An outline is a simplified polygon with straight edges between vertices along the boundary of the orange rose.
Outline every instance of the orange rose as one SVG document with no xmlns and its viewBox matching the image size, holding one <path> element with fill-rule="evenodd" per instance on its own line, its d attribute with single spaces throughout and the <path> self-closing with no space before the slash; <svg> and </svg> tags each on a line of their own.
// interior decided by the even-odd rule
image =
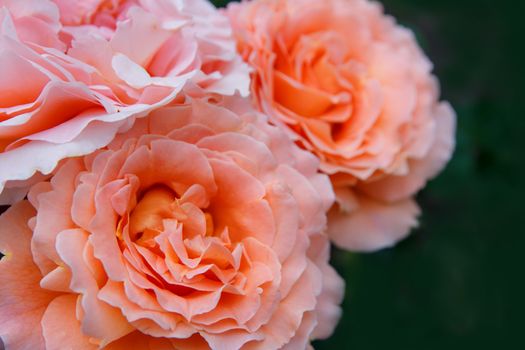
<svg viewBox="0 0 525 350">
<path fill-rule="evenodd" d="M 425 185 L 426 181 L 437 174 L 450 158 L 454 144 L 455 115 L 449 104 L 438 102 L 439 92 L 437 80 L 431 74 L 432 65 L 418 47 L 412 32 L 395 24 L 392 18 L 384 15 L 380 5 L 366 0 L 257 0 L 230 5 L 228 11 L 238 43 L 238 50 L 253 68 L 252 93 L 256 106 L 270 116 L 273 123 L 285 129 L 297 143 L 321 158 L 321 170 L 330 175 L 335 189 L 338 203 L 332 210 L 329 221 L 329 233 L 336 244 L 344 248 L 356 250 L 372 250 L 389 246 L 405 236 L 416 223 L 419 209 L 412 196 Z"/>
<path fill-rule="evenodd" d="M 333 196 L 328 178 L 317 173 L 317 160 L 291 143 L 281 130 L 269 125 L 264 117 L 252 111 L 242 100 L 231 98 L 216 104 L 202 99 L 156 110 L 137 122 L 131 130 L 118 136 L 109 146 L 90 155 L 65 161 L 49 180 L 33 186 L 26 201 L 16 204 L 0 217 L 0 250 L 5 256 L 0 263 L 0 334 L 8 350 L 121 349 L 147 350 L 156 349 L 176 350 L 305 349 L 311 340 L 329 336 L 339 317 L 344 283 L 329 265 L 329 242 L 325 234 L 326 212 L 332 204 Z"/>
</svg>

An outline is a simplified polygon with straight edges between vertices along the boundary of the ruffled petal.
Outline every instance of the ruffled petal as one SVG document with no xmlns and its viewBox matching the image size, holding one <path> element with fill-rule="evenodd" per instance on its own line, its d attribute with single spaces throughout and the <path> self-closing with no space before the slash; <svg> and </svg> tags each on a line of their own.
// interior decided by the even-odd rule
<svg viewBox="0 0 525 350">
<path fill-rule="evenodd" d="M 416 227 L 418 223 L 417 218 L 420 213 L 420 209 L 413 199 L 407 199 L 391 203 L 386 203 L 375 200 L 369 197 L 360 195 L 358 198 L 358 207 L 355 211 L 343 212 L 336 204 L 331 210 L 328 215 L 328 234 L 335 244 L 341 248 L 353 251 L 362 251 L 367 252 L 381 249 L 393 246 L 395 243 L 404 238 L 409 234 L 411 228 Z"/>
<path fill-rule="evenodd" d="M 35 211 L 27 201 L 23 201 L 14 205 L 0 216 L 0 252 L 4 255 L 0 261 L 0 317 L 0 335 L 7 350 L 12 349 L 28 350 L 43 349 L 45 345 L 40 322 L 47 306 L 57 294 L 40 288 L 39 284 L 42 277 L 37 267 L 33 262 L 31 254 L 30 244 L 32 233 L 27 224 L 28 220 L 35 215 Z"/>
<path fill-rule="evenodd" d="M 98 349 L 96 342 L 91 340 L 82 333 L 80 322 L 77 320 L 75 312 L 77 304 L 77 296 L 71 295 L 63 295 L 56 298 L 50 303 L 45 312 L 42 319 L 42 327 L 45 340 L 45 349 L 50 350 L 63 350 L 67 349 L 76 350 L 94 350 Z"/>
</svg>

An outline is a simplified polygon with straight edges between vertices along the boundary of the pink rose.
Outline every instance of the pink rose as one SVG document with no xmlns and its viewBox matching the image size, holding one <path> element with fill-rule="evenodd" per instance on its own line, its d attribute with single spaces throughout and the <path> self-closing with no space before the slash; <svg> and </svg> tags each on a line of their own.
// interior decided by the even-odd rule
<svg viewBox="0 0 525 350">
<path fill-rule="evenodd" d="M 329 244 L 325 234 L 326 212 L 334 201 L 328 176 L 317 173 L 317 159 L 294 145 L 281 130 L 268 124 L 264 117 L 252 111 L 244 100 L 233 97 L 217 102 L 214 98 L 189 99 L 184 103 L 160 108 L 141 119 L 128 132 L 118 135 L 107 147 L 87 156 L 67 160 L 55 171 L 50 181 L 41 182 L 31 187 L 28 201 L 18 202 L 0 217 L 0 251 L 6 255 L 0 262 L 0 334 L 8 350 L 43 349 L 53 350 L 74 349 L 192 349 L 305 349 L 311 340 L 330 336 L 340 315 L 343 281 L 328 264 Z"/>
<path fill-rule="evenodd" d="M 247 67 L 237 55 L 228 20 L 204 0 L 180 1 L 124 1 L 118 2 L 76 1 L 20 0 L 0 1 L 0 139 L 0 203 L 12 203 L 24 196 L 28 185 L 34 182 L 35 178 L 28 181 L 35 173 L 49 174 L 63 158 L 87 154 L 108 144 L 117 133 L 128 130 L 136 118 L 170 102 L 185 88 L 191 93 L 199 94 L 203 91 L 231 95 L 238 91 L 242 96 L 248 94 L 249 76 Z"/>
<path fill-rule="evenodd" d="M 420 50 L 411 31 L 397 25 L 391 17 L 385 16 L 380 4 L 363 0 L 256 0 L 231 4 L 227 10 L 237 38 L 239 51 L 254 70 L 252 84 L 253 99 L 258 108 L 270 115 L 271 121 L 286 130 L 297 143 L 321 158 L 321 170 L 330 175 L 336 192 L 337 202 L 329 216 L 329 233 L 336 244 L 347 249 L 369 251 L 389 246 L 407 235 L 411 227 L 416 226 L 419 209 L 412 196 L 440 171 L 450 158 L 454 145 L 455 114 L 446 102 L 438 102 L 439 92 L 437 80 L 431 73 L 432 65 Z"/>
<path fill-rule="evenodd" d="M 53 0 L 58 6 L 63 24 L 63 36 L 70 46 L 68 54 L 96 67 L 102 78 L 118 86 L 113 92 L 118 98 L 135 100 L 139 95 L 143 99 L 152 98 L 144 96 L 142 88 L 153 85 L 157 89 L 180 84 L 177 80 L 190 74 L 193 82 L 208 91 L 226 95 L 231 95 L 238 91 L 243 95 L 248 95 L 249 83 L 248 68 L 236 53 L 228 18 L 219 12 L 207 0 L 93 0 L 87 1 Z"/>
</svg>

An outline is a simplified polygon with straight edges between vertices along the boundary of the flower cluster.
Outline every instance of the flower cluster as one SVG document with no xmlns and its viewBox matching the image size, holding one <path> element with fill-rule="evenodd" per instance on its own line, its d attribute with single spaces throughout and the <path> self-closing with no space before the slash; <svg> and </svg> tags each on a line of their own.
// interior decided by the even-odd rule
<svg viewBox="0 0 525 350">
<path fill-rule="evenodd" d="M 437 81 L 431 74 L 431 64 L 418 47 L 410 31 L 400 27 L 377 4 L 362 0 L 253 0 L 234 4 L 220 11 L 206 0 L 0 0 L 0 204 L 11 205 L 0 217 L 0 338 L 7 350 L 49 349 L 227 350 L 310 349 L 312 340 L 330 337 L 340 317 L 345 284 L 330 264 L 330 241 L 349 250 L 373 250 L 392 245 L 416 225 L 419 209 L 411 197 L 445 165 L 453 149 L 455 117 L 450 105 L 439 101 Z"/>
</svg>

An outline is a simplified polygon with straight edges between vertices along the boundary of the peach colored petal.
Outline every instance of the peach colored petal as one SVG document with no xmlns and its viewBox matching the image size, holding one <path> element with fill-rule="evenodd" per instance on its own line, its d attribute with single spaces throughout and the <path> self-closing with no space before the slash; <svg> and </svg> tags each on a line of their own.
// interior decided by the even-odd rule
<svg viewBox="0 0 525 350">
<path fill-rule="evenodd" d="M 233 152 L 241 154 L 253 165 L 246 169 L 248 171 L 253 170 L 255 176 L 261 176 L 265 173 L 275 168 L 276 164 L 270 150 L 267 147 L 264 143 L 258 142 L 249 136 L 230 132 L 204 138 L 196 144 L 200 147 L 223 153 L 228 152 L 233 156 Z"/>
<path fill-rule="evenodd" d="M 90 241 L 93 245 L 95 257 L 100 260 L 104 267 L 106 273 L 111 280 L 122 281 L 126 280 L 127 276 L 123 260 L 118 243 L 115 239 L 117 223 L 117 216 L 112 209 L 110 197 L 121 188 L 123 184 L 116 181 L 108 184 L 98 190 L 95 196 L 94 202 L 96 209 L 96 214 L 92 219 L 90 226 Z"/>
<path fill-rule="evenodd" d="M 0 173 L 0 190 L 9 181 L 20 180 L 30 178 L 38 171 L 43 174 L 50 174 L 61 159 L 67 158 L 89 153 L 106 144 L 112 139 L 122 124 L 116 123 L 111 126 L 94 123 L 85 128 L 73 141 L 61 144 L 57 144 L 46 141 L 30 141 L 23 146 L 13 149 L 8 152 L 0 153 L 0 161 L 2 171 Z M 9 167 L 6 165 L 14 163 L 28 165 L 23 167 Z"/>
<path fill-rule="evenodd" d="M 215 217 L 217 229 L 220 231 L 222 227 L 228 227 L 229 233 L 233 240 L 238 241 L 243 233 L 249 230 L 252 225 L 256 225 L 259 229 L 252 234 L 261 242 L 266 244 L 270 243 L 274 233 L 273 221 L 269 207 L 263 199 L 265 193 L 265 189 L 259 181 L 248 173 L 236 166 L 230 161 L 224 161 L 216 159 L 211 159 L 210 164 L 214 172 L 215 180 L 219 188 L 216 199 L 210 208 L 210 212 Z"/>
<path fill-rule="evenodd" d="M 84 22 L 90 16 L 94 14 L 97 9 L 103 2 L 102 0 L 91 0 L 79 2 L 73 2 L 66 0 L 54 0 L 54 3 L 56 3 L 60 12 L 61 22 L 68 24 L 78 24 Z"/>
<path fill-rule="evenodd" d="M 182 193 L 192 184 L 200 184 L 206 188 L 209 193 L 213 193 L 215 186 L 213 182 L 213 177 L 210 166 L 202 153 L 194 146 L 184 143 L 168 140 L 156 140 L 148 147 L 143 146 L 132 154 L 126 161 L 121 170 L 121 174 L 134 174 L 142 178 L 141 187 L 146 188 L 158 183 L 163 183 Z M 171 179 L 181 179 L 179 183 L 174 183 Z"/>
<path fill-rule="evenodd" d="M 342 311 L 339 305 L 343 300 L 344 296 L 345 286 L 344 280 L 339 276 L 333 267 L 329 265 L 330 253 L 330 244 L 326 235 L 316 235 L 312 237 L 312 243 L 309 248 L 309 255 L 319 266 L 322 274 L 323 284 L 322 282 L 323 289 L 321 293 L 315 310 L 317 323 L 313 331 L 311 336 L 317 339 L 326 339 L 330 337 L 334 331 L 335 327 L 342 315 Z"/>
<path fill-rule="evenodd" d="M 149 310 L 139 307 L 141 306 L 130 301 L 126 296 L 128 295 L 120 285 L 110 282 L 101 289 L 100 298 L 115 307 L 120 307 L 129 322 L 131 322 L 143 333 L 152 333 L 161 330 L 169 330 L 168 334 L 170 334 L 176 338 L 186 338 L 191 336 L 194 332 L 184 325 L 178 317 L 171 315 L 165 311 L 160 312 L 153 310 Z M 145 324 L 149 327 L 141 327 L 140 321 L 150 320 L 154 321 L 149 324 Z"/>
<path fill-rule="evenodd" d="M 39 288 L 41 275 L 32 260 L 30 249 L 31 231 L 27 225 L 28 220 L 34 215 L 35 211 L 27 201 L 23 201 L 14 205 L 0 217 L 0 251 L 5 255 L 0 262 L 0 278 L 2 282 L 0 286 L 0 335 L 6 349 L 18 349 L 22 350 L 39 349 L 44 347 L 44 340 L 40 323 L 47 306 L 56 294 Z"/>
<path fill-rule="evenodd" d="M 0 205 L 7 205 L 18 202 L 24 199 L 28 194 L 29 188 L 39 183 L 48 177 L 39 173 L 35 173 L 37 174 L 26 180 L 18 181 L 12 181 L 12 187 L 6 189 L 0 193 Z"/>
<path fill-rule="evenodd" d="M 344 282 L 342 279 L 332 267 L 326 264 L 323 269 L 323 291 L 316 307 L 316 315 L 317 323 L 310 336 L 316 339 L 328 339 L 334 332 L 335 328 L 342 316 L 342 311 L 339 305 L 343 301 L 344 295 Z"/>
<path fill-rule="evenodd" d="M 309 229 L 305 232 L 308 234 L 312 232 L 319 232 L 323 230 L 326 225 L 326 218 L 320 213 L 324 213 L 321 196 L 316 190 L 311 183 L 298 172 L 290 166 L 279 166 L 278 171 L 278 175 L 282 181 L 286 183 L 290 188 L 300 207 L 302 216 L 300 226 Z M 305 200 L 306 197 L 317 199 L 315 201 Z"/>
<path fill-rule="evenodd" d="M 333 204 L 335 200 L 335 196 L 334 191 L 328 177 L 324 176 L 321 174 L 315 174 L 309 178 L 311 183 L 320 195 L 323 206 L 323 212 L 328 211 Z"/>
<path fill-rule="evenodd" d="M 313 291 L 315 283 L 312 268 L 307 268 L 305 273 L 296 281 L 298 288 L 293 288 L 290 294 L 280 303 L 279 307 L 272 316 L 272 320 L 265 326 L 263 332 L 267 336 L 260 342 L 249 344 L 245 349 L 276 349 L 280 348 L 289 342 L 301 325 L 303 314 L 314 309 L 316 302 Z"/>
<path fill-rule="evenodd" d="M 207 342 L 199 335 L 196 335 L 186 339 L 172 339 L 171 342 L 175 347 L 178 350 L 209 350 L 209 346 Z"/>
<path fill-rule="evenodd" d="M 118 23 L 116 31 L 110 42 L 113 49 L 141 66 L 147 66 L 155 54 L 170 36 L 169 32 L 162 29 L 158 20 L 154 15 L 145 11 L 139 7 L 132 7 L 127 11 L 128 20 Z M 138 42 L 143 43 L 139 49 L 128 38 L 133 38 Z"/>
<path fill-rule="evenodd" d="M 170 341 L 163 339 L 159 339 L 151 337 L 146 337 L 142 334 L 140 332 L 136 331 L 108 345 L 103 349 L 108 350 L 127 350 L 131 349 L 142 350 L 178 350 L 179 348 L 172 345 Z"/>
<path fill-rule="evenodd" d="M 19 115 L 8 120 L 0 124 L 0 138 L 11 140 L 17 140 L 25 136 L 35 134 L 44 131 L 64 122 L 76 116 L 88 109 L 100 107 L 93 96 L 89 96 L 89 92 L 83 86 L 76 84 L 57 82 L 51 82 L 46 85 L 37 101 L 38 106 L 30 113 Z"/>
<path fill-rule="evenodd" d="M 2 6 L 7 6 L 10 10 L 14 18 L 17 34 L 23 41 L 33 43 L 44 46 L 56 48 L 62 50 L 65 45 L 58 39 L 57 35 L 59 28 L 58 19 L 59 15 L 58 10 L 54 7 L 50 1 L 29 0 L 17 1 L 9 0 L 4 2 Z"/>
<path fill-rule="evenodd" d="M 81 329 L 83 334 L 100 340 L 104 346 L 105 345 L 130 333 L 134 330 L 125 319 L 119 310 L 99 300 L 97 295 L 99 291 L 97 282 L 91 272 L 89 267 L 83 258 L 88 236 L 87 232 L 78 229 L 62 231 L 57 237 L 56 244 L 57 252 L 65 263 L 71 270 L 72 279 L 70 286 L 71 290 L 82 295 L 81 304 L 84 311 L 84 317 L 81 322 Z"/>
<path fill-rule="evenodd" d="M 88 337 L 82 334 L 80 324 L 75 315 L 75 311 L 77 300 L 76 295 L 62 295 L 51 301 L 47 307 L 42 319 L 42 323 L 43 335 L 45 339 L 45 349 L 54 350 L 63 350 L 67 349 L 84 350 L 94 350 L 98 348 L 95 343 L 92 343 Z"/>
<path fill-rule="evenodd" d="M 70 270 L 63 266 L 58 266 L 53 270 L 43 277 L 40 281 L 40 286 L 41 288 L 58 292 L 67 293 L 71 292 L 70 286 L 71 280 L 71 274 Z"/>
<path fill-rule="evenodd" d="M 338 103 L 339 98 L 330 96 L 326 96 L 327 94 L 321 91 L 310 91 L 310 88 L 300 85 L 300 83 L 292 81 L 288 78 L 277 72 L 274 78 L 274 92 L 276 101 L 291 110 L 301 115 L 307 116 L 316 116 L 321 114 L 328 110 L 329 107 Z M 303 100 L 303 103 L 298 102 Z"/>
<path fill-rule="evenodd" d="M 306 349 L 309 344 L 309 337 L 316 326 L 318 322 L 313 312 L 308 312 L 304 314 L 304 315 L 300 326 L 291 340 L 280 349 L 286 350 L 301 349 Z"/>
<path fill-rule="evenodd" d="M 39 96 L 41 91 L 48 81 L 48 77 L 37 69 L 32 66 L 31 63 L 14 53 L 4 49 L 0 54 L 0 65 L 2 72 L 0 83 L 0 90 L 2 94 L 0 105 L 3 108 L 18 104 L 26 104 L 34 101 Z M 31 79 L 24 74 L 31 73 Z"/>
<path fill-rule="evenodd" d="M 37 212 L 36 223 L 33 234 L 32 245 L 32 249 L 34 257 L 36 263 L 44 274 L 55 268 L 56 264 L 61 261 L 55 249 L 56 238 L 60 231 L 75 227 L 69 215 L 70 210 L 72 193 L 76 176 L 82 168 L 81 163 L 75 159 L 65 164 L 51 181 L 52 191 L 38 194 L 30 193 L 30 198 L 34 197 L 42 209 Z"/>
<path fill-rule="evenodd" d="M 272 183 L 267 190 L 267 197 L 275 219 L 276 231 L 272 244 L 272 248 L 278 255 L 280 261 L 284 261 L 289 256 L 296 245 L 297 236 L 288 234 L 291 232 L 295 232 L 299 229 L 300 213 L 293 196 L 282 183 Z"/>
<path fill-rule="evenodd" d="M 252 333 L 248 333 L 240 331 L 230 331 L 220 334 L 200 333 L 209 345 L 211 349 L 218 350 L 238 350 L 245 347 L 244 345 L 248 343 L 256 340 L 260 341 L 264 339 L 262 335 Z"/>
<path fill-rule="evenodd" d="M 436 113 L 437 118 L 436 139 L 433 143 L 429 153 L 423 159 L 416 159 L 411 162 L 410 169 L 410 173 L 406 176 L 390 176 L 380 180 L 360 185 L 359 188 L 368 195 L 376 198 L 388 201 L 397 201 L 412 195 L 421 189 L 425 184 L 427 180 L 432 178 L 438 174 L 449 160 L 452 154 L 454 148 L 455 122 L 455 116 L 454 112 L 448 104 L 444 103 L 437 107 L 438 111 Z"/>
<path fill-rule="evenodd" d="M 417 217 L 421 211 L 413 199 L 405 199 L 397 202 L 385 203 L 375 200 L 365 196 L 358 196 L 358 210 L 346 213 L 342 211 L 336 206 L 332 208 L 329 214 L 328 227 L 328 233 L 335 244 L 341 247 L 357 251 L 372 251 L 393 246 L 398 241 L 404 238 L 409 232 L 410 228 L 417 226 Z"/>
<path fill-rule="evenodd" d="M 295 240 L 291 253 L 282 262 L 282 268 L 281 272 L 282 276 L 282 281 L 279 287 L 279 291 L 282 297 L 285 298 L 291 293 L 293 293 L 294 288 L 297 286 L 297 282 L 305 272 L 308 266 L 308 262 L 303 257 L 308 248 L 309 240 L 303 235 L 298 235 Z"/>
<path fill-rule="evenodd" d="M 71 207 L 71 220 L 79 227 L 88 230 L 92 218 L 95 214 L 95 207 L 93 201 L 95 193 L 95 183 L 86 181 L 79 180 L 82 182 L 77 185 L 73 195 Z M 87 197 L 90 200 L 86 200 Z"/>
</svg>

